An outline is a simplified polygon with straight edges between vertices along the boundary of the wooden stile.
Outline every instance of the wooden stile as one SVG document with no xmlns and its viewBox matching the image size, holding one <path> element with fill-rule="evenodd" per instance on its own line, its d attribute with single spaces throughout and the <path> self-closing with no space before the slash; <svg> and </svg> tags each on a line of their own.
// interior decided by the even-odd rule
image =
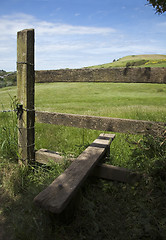
<svg viewBox="0 0 166 240">
<path fill-rule="evenodd" d="M 34 202 L 40 206 L 53 213 L 59 214 L 63 211 L 70 201 L 72 197 L 76 194 L 81 185 L 83 184 L 86 179 L 92 172 L 94 168 L 99 162 L 103 157 L 110 146 L 111 141 L 114 139 L 115 135 L 113 134 L 100 134 L 100 136 L 84 151 L 79 156 L 69 167 L 44 190 L 35 197 Z"/>
</svg>

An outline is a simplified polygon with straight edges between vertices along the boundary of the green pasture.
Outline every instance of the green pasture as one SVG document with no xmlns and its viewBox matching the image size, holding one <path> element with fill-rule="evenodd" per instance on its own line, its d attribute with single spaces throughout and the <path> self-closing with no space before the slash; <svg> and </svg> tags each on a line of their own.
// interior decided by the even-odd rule
<svg viewBox="0 0 166 240">
<path fill-rule="evenodd" d="M 35 99 L 35 106 L 36 110 L 40 111 L 57 112 L 78 114 L 110 117 L 121 118 L 157 121 L 166 122 L 166 85 L 162 84 L 120 83 L 43 83 L 41 84 L 36 84 Z M 52 150 L 58 151 L 66 156 L 71 155 L 78 156 L 84 148 L 94 140 L 101 132 L 97 131 L 60 126 L 36 123 L 36 149 L 45 148 Z M 121 166 L 127 166 L 128 162 L 128 150 L 130 150 L 126 141 L 126 134 L 116 134 L 116 138 L 112 146 L 112 161 Z M 0 89 L 0 105 L 1 109 L 10 109 L 11 101 L 14 96 L 16 96 L 16 87 L 9 87 L 7 88 Z M 139 136 L 132 136 L 132 138 L 139 138 Z M 5 120 L 6 113 L 3 116 Z"/>
<path fill-rule="evenodd" d="M 149 84 L 131 83 L 132 84 L 121 83 L 46 83 L 36 84 L 35 99 L 35 106 L 36 110 L 40 111 L 57 112 L 78 114 L 110 117 L 121 118 L 157 121 L 166 122 L 166 85 L 162 84 Z M 99 131 L 90 130 L 43 124 L 36 123 L 36 149 L 44 148 L 59 151 L 66 155 L 71 154 L 77 156 L 82 150 L 86 146 L 94 140 L 99 135 Z M 5 88 L 0 89 L 0 105 L 1 109 L 10 109 L 11 102 L 13 97 L 16 96 L 16 87 Z M 121 143 L 122 147 L 125 143 L 126 135 L 120 134 L 122 136 L 114 141 L 113 147 Z M 120 150 L 116 151 L 113 157 L 118 156 Z M 119 163 L 125 165 L 125 160 Z M 2 115 L 5 117 L 6 113 Z"/>
<path fill-rule="evenodd" d="M 36 110 L 41 111 L 58 112 L 80 114 L 111 117 L 157 121 L 161 121 L 165 122 L 166 118 L 166 85 L 162 84 L 155 84 L 133 83 L 128 84 L 124 83 L 43 83 L 41 84 L 36 84 L 35 101 L 35 106 Z M 11 100 L 12 97 L 17 96 L 16 87 L 5 88 L 0 89 L 0 110 L 10 108 Z"/>
</svg>

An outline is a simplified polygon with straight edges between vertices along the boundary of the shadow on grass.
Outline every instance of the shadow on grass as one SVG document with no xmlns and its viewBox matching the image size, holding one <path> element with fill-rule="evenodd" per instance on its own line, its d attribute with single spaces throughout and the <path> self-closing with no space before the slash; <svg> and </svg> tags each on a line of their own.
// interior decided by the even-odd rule
<svg viewBox="0 0 166 240">
<path fill-rule="evenodd" d="M 165 239 L 166 229 L 164 225 L 166 211 L 165 208 L 165 195 L 160 183 L 158 186 L 146 181 L 149 179 L 143 179 L 141 183 L 137 183 L 133 186 L 130 185 L 96 179 L 88 179 L 81 191 L 79 204 L 76 212 L 74 218 L 68 219 L 68 223 L 61 222 L 58 217 L 54 217 L 47 212 L 37 207 L 33 203 L 33 199 L 44 186 L 37 183 L 29 184 L 21 190 L 16 187 L 14 196 L 3 195 L 1 208 L 4 218 L 5 231 L 10 238 L 5 239 L 20 240 L 48 240 L 56 239 L 61 240 L 90 240 L 94 239 L 99 240 L 148 239 L 156 240 L 159 239 Z"/>
<path fill-rule="evenodd" d="M 64 223 L 55 217 L 35 206 L 33 202 L 34 197 L 56 178 L 68 165 L 67 161 L 62 164 L 55 164 L 51 163 L 46 167 L 38 165 L 27 168 L 19 168 L 17 164 L 7 161 L 2 161 L 0 165 L 0 179 L 1 189 L 4 193 L 1 198 L 1 204 L 0 208 L 3 218 L 3 223 L 6 234 L 6 239 L 16 240 L 72 240 L 122 240 L 126 239 L 131 240 L 142 240 L 146 239 L 155 240 L 164 240 L 166 235 L 166 210 L 165 206 L 166 196 L 166 191 L 165 184 L 166 178 L 158 178 L 159 174 L 153 171 L 153 176 L 145 175 L 143 179 L 133 185 L 112 182 L 96 179 L 88 179 L 81 190 L 80 201 L 77 210 L 73 219 L 68 219 L 68 224 Z M 121 165 L 125 158 L 128 165 L 130 158 L 124 155 L 129 155 L 129 150 L 124 146 L 125 139 L 121 139 L 121 143 L 115 140 L 112 144 L 112 162 Z M 142 157 L 142 148 L 135 156 L 136 161 L 140 155 L 139 166 L 142 161 L 148 161 L 150 155 L 146 154 L 147 158 L 145 160 L 145 153 Z M 124 151 L 117 151 L 116 145 L 123 147 Z M 163 169 L 165 169 L 165 159 L 163 162 Z M 151 140 L 149 145 L 153 146 Z M 1 239 L 5 240 L 5 237 Z"/>
</svg>

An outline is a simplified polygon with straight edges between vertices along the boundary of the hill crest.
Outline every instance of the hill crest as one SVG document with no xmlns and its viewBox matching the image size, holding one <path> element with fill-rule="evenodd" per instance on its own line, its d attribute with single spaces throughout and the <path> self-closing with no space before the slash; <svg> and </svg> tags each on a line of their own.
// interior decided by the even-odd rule
<svg viewBox="0 0 166 240">
<path fill-rule="evenodd" d="M 120 58 L 117 60 L 113 60 L 113 62 L 112 63 L 108 63 L 94 66 L 90 66 L 89 68 L 106 68 L 113 67 L 111 68 L 118 67 L 166 67 L 166 55 L 156 54 L 145 54 L 141 55 L 131 55 Z"/>
</svg>

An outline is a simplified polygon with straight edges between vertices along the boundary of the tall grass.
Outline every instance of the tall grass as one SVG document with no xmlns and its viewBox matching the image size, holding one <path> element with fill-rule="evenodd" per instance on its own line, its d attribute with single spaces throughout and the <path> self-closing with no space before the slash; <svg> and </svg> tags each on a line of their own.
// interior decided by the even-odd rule
<svg viewBox="0 0 166 240">
<path fill-rule="evenodd" d="M 0 155 L 4 157 L 8 158 L 12 160 L 16 160 L 18 155 L 17 152 L 18 147 L 17 140 L 17 135 L 18 131 L 17 124 L 17 116 L 16 112 L 12 111 L 15 109 L 16 105 L 16 98 L 14 98 L 12 99 L 10 95 L 11 101 L 11 103 L 10 108 L 11 112 L 1 112 L 0 115 L 0 124 L 1 122 L 0 129 Z"/>
</svg>

